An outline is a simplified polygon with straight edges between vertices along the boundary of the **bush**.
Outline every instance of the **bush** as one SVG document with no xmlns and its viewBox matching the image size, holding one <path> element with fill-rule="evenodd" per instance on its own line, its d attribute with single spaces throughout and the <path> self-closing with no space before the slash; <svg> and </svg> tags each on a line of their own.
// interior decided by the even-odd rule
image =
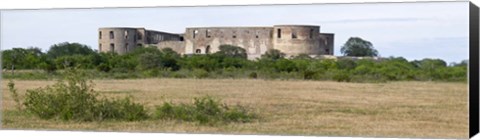
<svg viewBox="0 0 480 140">
<path fill-rule="evenodd" d="M 333 77 L 333 79 L 339 82 L 350 82 L 351 78 L 349 73 L 347 72 L 349 71 L 341 70 L 337 72 L 336 73 Z"/>
<path fill-rule="evenodd" d="M 181 73 L 174 73 L 173 76 L 173 78 L 186 78 L 187 76 Z"/>
<path fill-rule="evenodd" d="M 192 72 L 195 78 L 201 78 L 199 79 L 203 78 L 207 78 L 209 75 L 208 71 L 201 69 L 194 69 L 193 72 Z"/>
<path fill-rule="evenodd" d="M 252 72 L 249 74 L 249 78 L 251 78 L 256 79 L 258 76 L 257 72 Z"/>
<path fill-rule="evenodd" d="M 112 69 L 111 68 L 108 64 L 103 63 L 97 66 L 97 70 L 103 72 L 108 72 Z"/>
<path fill-rule="evenodd" d="M 230 107 L 225 104 L 221 105 L 219 101 L 212 98 L 212 97 L 207 96 L 200 98 L 194 98 L 193 104 L 185 104 L 173 105 L 175 104 L 165 102 L 163 105 L 156 107 L 155 118 L 160 119 L 173 119 L 185 121 L 197 122 L 201 124 L 209 124 L 211 125 L 219 123 L 240 122 L 244 123 L 252 121 L 252 119 L 256 118 L 255 114 L 247 112 L 245 108 L 241 106 Z"/>
<path fill-rule="evenodd" d="M 12 97 L 16 104 L 17 109 L 19 110 L 23 109 L 22 108 L 20 101 L 20 98 L 17 92 L 17 89 L 15 89 L 15 85 L 13 81 L 11 79 L 8 84 L 8 87 Z"/>
<path fill-rule="evenodd" d="M 220 55 L 224 57 L 231 58 L 237 58 L 246 59 L 247 57 L 247 55 L 246 50 L 240 47 L 236 46 L 223 44 L 219 46 L 219 51 L 214 54 Z"/>
<path fill-rule="evenodd" d="M 302 76 L 303 74 L 303 79 L 307 80 L 312 79 L 313 79 L 315 75 L 315 71 L 309 70 L 305 70 L 304 72 L 303 70 Z"/>
<path fill-rule="evenodd" d="M 158 69 L 148 69 L 150 70 L 145 70 L 142 72 L 143 76 L 148 77 L 155 77 L 159 76 L 160 72 Z"/>
<path fill-rule="evenodd" d="M 60 81 L 55 84 L 54 85 L 27 91 L 25 98 L 24 104 L 26 111 L 35 115 L 43 119 L 58 119 L 67 121 L 71 120 L 80 121 L 97 121 L 113 119 L 114 120 L 125 120 L 130 121 L 146 119 L 148 117 L 143 105 L 139 104 L 133 103 L 130 98 L 116 99 L 111 100 L 106 98 L 98 99 L 98 94 L 92 88 L 92 84 L 87 83 L 86 79 L 83 78 L 84 75 L 79 74 L 74 70 L 67 70 L 66 81 Z"/>
<path fill-rule="evenodd" d="M 98 119 L 102 120 L 105 119 L 109 119 L 126 120 L 128 121 L 143 120 L 148 118 L 148 116 L 145 109 L 143 105 L 136 103 L 135 103 L 131 101 L 131 97 L 127 97 L 123 99 L 110 100 L 106 98 L 102 99 L 99 103 L 97 109 L 99 116 L 98 114 Z"/>
<path fill-rule="evenodd" d="M 16 48 L 2 52 L 2 61 L 4 70 L 15 70 L 15 74 L 4 71 L 3 78 L 8 79 L 51 79 L 61 75 L 62 71 L 57 69 L 69 68 L 73 67 L 90 70 L 97 69 L 94 78 L 112 78 L 116 79 L 137 78 L 162 77 L 187 78 L 249 78 L 282 79 L 330 80 L 358 82 L 378 82 L 412 80 L 425 81 L 444 81 L 467 82 L 467 77 L 468 60 L 448 65 L 444 60 L 431 58 L 410 61 L 401 57 L 384 57 L 380 59 L 347 57 L 336 59 L 312 58 L 306 54 L 301 54 L 286 60 L 285 54 L 277 50 L 269 50 L 256 61 L 247 60 L 245 50 L 237 46 L 221 45 L 220 50 L 213 54 L 197 55 L 180 55 L 168 47 L 160 50 L 153 46 L 147 47 L 139 47 L 128 53 L 121 55 L 114 53 L 102 53 L 92 52 L 80 44 L 63 43 L 54 46 L 47 54 L 43 53 L 37 48 L 22 49 Z M 23 69 L 41 69 L 46 72 L 22 72 Z"/>
</svg>

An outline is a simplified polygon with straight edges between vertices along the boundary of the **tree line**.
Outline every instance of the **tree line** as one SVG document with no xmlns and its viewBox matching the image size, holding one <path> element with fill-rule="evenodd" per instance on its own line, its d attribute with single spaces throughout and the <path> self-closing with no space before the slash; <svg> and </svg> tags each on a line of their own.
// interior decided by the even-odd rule
<svg viewBox="0 0 480 140">
<path fill-rule="evenodd" d="M 93 78 L 139 78 L 158 77 L 181 78 L 250 78 L 275 79 L 332 80 L 350 82 L 376 82 L 409 80 L 416 81 L 466 81 L 468 60 L 449 65 L 444 60 L 427 58 L 422 60 L 409 61 L 401 57 L 391 57 L 380 59 L 353 59 L 349 58 L 329 59 L 312 58 L 308 55 L 303 54 L 290 58 L 286 58 L 285 54 L 277 50 L 269 50 L 257 60 L 248 60 L 245 49 L 230 45 L 221 45 L 218 52 L 212 54 L 192 55 L 181 55 L 169 48 L 159 50 L 153 46 L 140 47 L 126 54 L 120 55 L 112 53 L 97 52 L 82 44 L 67 42 L 53 45 L 46 53 L 37 48 L 16 48 L 2 51 L 2 66 L 4 70 L 41 69 L 47 74 L 36 72 L 39 77 L 47 78 L 50 76 L 61 75 L 61 70 L 73 67 L 91 72 Z M 351 51 L 347 43 L 342 48 L 342 53 L 349 52 L 355 56 L 359 56 L 358 51 Z M 365 52 L 374 56 L 379 55 L 371 46 L 363 47 L 371 50 Z M 12 74 L 4 73 L 4 78 L 15 78 L 25 73 Z M 30 76 L 35 75 L 30 72 Z"/>
</svg>

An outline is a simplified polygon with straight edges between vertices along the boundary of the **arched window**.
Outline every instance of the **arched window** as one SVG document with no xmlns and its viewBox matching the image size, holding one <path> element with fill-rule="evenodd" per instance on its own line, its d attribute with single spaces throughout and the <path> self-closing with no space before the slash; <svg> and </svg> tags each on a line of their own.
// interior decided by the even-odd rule
<svg viewBox="0 0 480 140">
<path fill-rule="evenodd" d="M 201 53 L 201 49 L 196 49 L 196 53 L 199 54 Z"/>
<path fill-rule="evenodd" d="M 210 45 L 207 45 L 206 50 L 205 48 L 205 53 L 208 54 L 210 53 Z"/>
<path fill-rule="evenodd" d="M 297 33 L 296 32 L 292 30 L 292 35 L 291 33 L 292 39 L 296 39 L 297 37 Z"/>
<path fill-rule="evenodd" d="M 313 38 L 313 35 L 314 29 L 310 29 L 310 31 L 309 38 Z"/>
<path fill-rule="evenodd" d="M 116 44 L 112 43 L 110 45 L 110 51 L 113 52 L 114 52 L 115 45 Z"/>
<path fill-rule="evenodd" d="M 197 33 L 198 33 L 198 30 L 194 30 L 192 35 L 193 37 L 194 38 L 195 38 Z"/>
<path fill-rule="evenodd" d="M 277 29 L 277 38 L 281 38 L 281 29 Z"/>
<path fill-rule="evenodd" d="M 99 31 L 99 39 L 102 39 L 102 33 L 103 32 Z"/>
<path fill-rule="evenodd" d="M 206 37 L 209 38 L 211 37 L 209 33 L 210 33 L 210 30 L 208 28 L 206 31 Z"/>
<path fill-rule="evenodd" d="M 114 39 L 114 32 L 112 31 L 109 32 L 110 39 Z"/>
</svg>

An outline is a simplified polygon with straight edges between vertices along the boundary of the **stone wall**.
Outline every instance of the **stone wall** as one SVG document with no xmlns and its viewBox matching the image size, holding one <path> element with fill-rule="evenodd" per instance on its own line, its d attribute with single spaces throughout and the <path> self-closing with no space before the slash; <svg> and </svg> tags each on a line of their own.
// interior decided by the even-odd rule
<svg viewBox="0 0 480 140">
<path fill-rule="evenodd" d="M 171 41 L 169 40 L 179 41 L 183 39 L 182 35 L 149 30 L 145 30 L 144 28 L 132 28 L 117 27 L 113 28 L 99 28 L 99 52 L 115 52 L 119 54 L 124 54 L 140 46 L 144 46 L 152 44 L 156 44 L 163 41 Z"/>
<path fill-rule="evenodd" d="M 333 55 L 334 49 L 334 34 L 328 33 L 320 33 L 320 26 L 302 25 L 276 25 L 272 27 L 199 27 L 187 28 L 183 34 L 176 34 L 150 30 L 146 30 L 143 28 L 99 28 L 99 48 L 100 52 L 107 52 L 112 51 L 123 54 L 139 46 L 155 45 L 158 49 L 169 47 L 181 54 L 207 54 L 219 51 L 219 46 L 224 44 L 238 46 L 245 49 L 249 59 L 259 58 L 263 54 L 270 49 L 277 49 L 284 53 L 289 57 L 301 54 L 307 54 L 312 56 L 325 55 Z M 110 32 L 114 34 L 114 38 L 110 38 Z"/>
<path fill-rule="evenodd" d="M 271 39 L 272 33 L 272 27 L 213 27 L 209 28 L 208 27 L 204 28 L 187 28 L 184 35 L 186 48 L 185 53 L 188 54 L 201 54 L 214 53 L 219 51 L 219 45 L 227 44 L 237 46 L 244 48 L 249 56 L 253 56 L 262 54 L 269 49 L 272 49 L 273 47 Z"/>
<path fill-rule="evenodd" d="M 320 45 L 322 52 L 322 54 L 331 55 L 335 54 L 334 53 L 334 34 L 330 33 L 320 33 L 319 39 L 320 41 Z"/>
<path fill-rule="evenodd" d="M 170 48 L 176 52 L 180 54 L 185 54 L 185 42 L 183 41 L 164 41 L 160 42 L 154 45 L 157 47 L 157 48 L 161 50 L 161 49 L 166 48 Z"/>
<path fill-rule="evenodd" d="M 146 32 L 146 42 L 149 44 L 156 44 L 162 41 L 181 41 L 184 39 L 182 39 L 183 37 L 178 34 L 175 34 L 163 32 L 148 30 Z"/>
<path fill-rule="evenodd" d="M 294 25 L 275 25 L 274 30 L 273 45 L 275 49 L 279 50 L 284 53 L 288 56 L 292 56 L 301 54 L 316 55 L 322 54 L 322 47 L 320 44 L 319 36 L 320 26 Z"/>
<path fill-rule="evenodd" d="M 134 49 L 137 41 L 136 39 L 137 29 L 135 28 L 100 28 L 98 34 L 99 32 L 99 49 L 97 49 L 101 52 L 115 52 L 119 54 L 123 54 L 130 51 Z"/>
</svg>

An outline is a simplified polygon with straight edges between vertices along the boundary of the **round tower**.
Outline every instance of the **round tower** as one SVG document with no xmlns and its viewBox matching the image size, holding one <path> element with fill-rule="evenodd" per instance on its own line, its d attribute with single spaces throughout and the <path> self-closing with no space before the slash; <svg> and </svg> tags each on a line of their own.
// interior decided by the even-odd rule
<svg viewBox="0 0 480 140">
<path fill-rule="evenodd" d="M 99 52 L 115 52 L 119 54 L 123 54 L 130 51 L 134 49 L 137 37 L 136 35 L 137 33 L 137 29 L 135 28 L 124 28 L 118 27 L 120 28 L 99 28 L 98 35 L 99 44 L 98 48 Z"/>
<path fill-rule="evenodd" d="M 319 35 L 320 35 L 320 26 L 302 25 L 275 25 L 273 33 L 273 48 L 278 50 L 284 53 L 288 56 L 299 55 L 299 54 L 318 55 L 322 54 Z"/>
</svg>

